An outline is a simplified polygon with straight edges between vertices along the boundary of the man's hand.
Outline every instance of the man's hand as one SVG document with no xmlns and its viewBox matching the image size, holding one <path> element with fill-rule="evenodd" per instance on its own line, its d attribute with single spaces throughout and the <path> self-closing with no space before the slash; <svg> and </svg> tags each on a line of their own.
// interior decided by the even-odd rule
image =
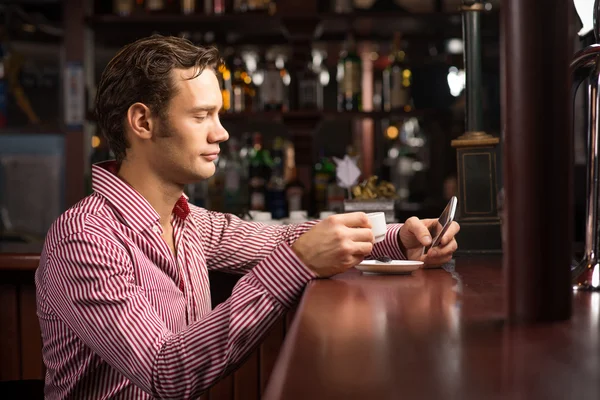
<svg viewBox="0 0 600 400">
<path fill-rule="evenodd" d="M 372 251 L 374 239 L 370 223 L 365 213 L 357 212 L 344 214 L 333 215 L 318 223 L 294 242 L 292 249 L 304 264 L 319 277 L 328 277 L 344 271 L 359 264 Z"/>
<path fill-rule="evenodd" d="M 400 230 L 399 237 L 399 243 L 401 249 L 408 259 L 423 261 L 428 267 L 443 265 L 452 259 L 452 256 L 458 246 L 454 236 L 459 232 L 460 228 L 458 222 L 453 222 L 441 239 L 438 246 L 430 249 L 425 256 L 423 253 L 423 248 L 431 244 L 432 240 L 430 229 L 433 230 L 434 226 L 438 223 L 438 219 L 428 219 L 420 220 L 415 217 L 411 217 L 405 223 Z"/>
</svg>

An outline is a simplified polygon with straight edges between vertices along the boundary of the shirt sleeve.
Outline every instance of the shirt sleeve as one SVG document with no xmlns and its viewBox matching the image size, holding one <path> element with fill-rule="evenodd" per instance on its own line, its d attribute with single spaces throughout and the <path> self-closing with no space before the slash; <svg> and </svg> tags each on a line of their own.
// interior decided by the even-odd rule
<svg viewBox="0 0 600 400">
<path fill-rule="evenodd" d="M 234 215 L 221 213 L 199 209 L 194 211 L 193 215 L 202 234 L 203 245 L 206 255 L 208 270 L 222 270 L 237 273 L 246 273 L 272 253 L 278 247 L 283 244 L 290 246 L 304 233 L 318 222 L 312 221 L 297 225 L 267 225 L 260 223 L 245 221 Z"/>
<path fill-rule="evenodd" d="M 95 234 L 78 233 L 63 241 L 44 258 L 45 262 L 40 267 L 42 301 L 96 354 L 141 389 L 156 398 L 194 398 L 213 384 L 246 356 L 275 321 L 299 296 L 312 275 L 299 262 L 286 242 L 275 249 L 237 283 L 230 298 L 204 317 L 176 333 L 169 330 L 145 296 L 144 288 L 136 284 L 135 273 L 128 252 L 117 242 Z"/>
<path fill-rule="evenodd" d="M 395 260 L 404 260 L 407 258 L 400 249 L 399 240 L 399 235 L 400 229 L 403 224 L 387 224 L 387 230 L 386 235 L 384 240 L 374 245 L 372 252 L 369 259 L 378 258 L 383 256 L 387 256 Z"/>
</svg>

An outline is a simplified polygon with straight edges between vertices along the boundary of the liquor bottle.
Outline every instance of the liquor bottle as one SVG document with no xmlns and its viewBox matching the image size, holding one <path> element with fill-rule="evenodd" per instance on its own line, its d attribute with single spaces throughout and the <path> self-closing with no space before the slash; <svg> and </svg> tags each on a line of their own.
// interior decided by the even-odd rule
<svg viewBox="0 0 600 400">
<path fill-rule="evenodd" d="M 233 112 L 241 112 L 245 111 L 246 104 L 247 86 L 248 85 L 244 79 L 247 74 L 243 66 L 243 61 L 240 56 L 235 55 L 232 60 L 232 91 L 231 104 Z"/>
<path fill-rule="evenodd" d="M 258 107 L 259 103 L 257 93 L 258 93 L 258 89 L 253 80 L 251 75 L 246 71 L 242 75 L 245 84 L 244 91 L 244 103 L 245 101 L 244 109 L 247 111 L 258 111 Z"/>
<path fill-rule="evenodd" d="M 338 65 L 338 111 L 359 111 L 362 109 L 361 98 L 361 71 L 362 65 L 361 60 L 356 51 L 356 45 L 353 35 L 348 35 L 344 50 L 340 55 L 340 59 Z"/>
<path fill-rule="evenodd" d="M 218 76 L 221 89 L 223 104 L 222 108 L 224 112 L 230 113 L 233 112 L 232 99 L 232 90 L 233 92 L 232 83 L 232 77 L 231 71 L 225 62 L 219 66 L 218 72 L 219 72 Z"/>
<path fill-rule="evenodd" d="M 266 185 L 270 178 L 272 164 L 268 150 L 264 149 L 263 145 L 262 136 L 260 133 L 255 133 L 253 137 L 253 146 L 250 159 L 249 184 L 250 204 L 250 210 L 254 210 L 265 211 L 266 207 Z"/>
<path fill-rule="evenodd" d="M 383 84 L 384 106 L 384 111 L 399 110 L 406 109 L 407 106 L 410 107 L 410 101 L 411 71 L 405 64 L 405 53 L 401 48 L 401 37 L 399 33 L 394 34 L 393 50 L 391 57 L 391 64 L 383 71 Z"/>
<path fill-rule="evenodd" d="M 282 110 L 283 106 L 285 91 L 281 70 L 277 67 L 275 62 L 272 58 L 268 58 L 264 75 L 264 80 L 261 87 L 261 95 L 263 107 L 265 111 L 278 111 Z"/>
<path fill-rule="evenodd" d="M 221 15 L 225 14 L 226 10 L 225 0 L 204 0 L 204 13 L 207 15 Z"/>
<path fill-rule="evenodd" d="M 321 148 L 319 159 L 314 167 L 314 200 L 315 214 L 318 214 L 319 212 L 328 210 L 327 195 L 328 197 L 328 187 L 330 182 L 335 179 L 335 166 L 328 158 L 324 156 L 324 152 Z"/>
<path fill-rule="evenodd" d="M 145 7 L 147 12 L 150 13 L 162 13 L 164 12 L 166 7 L 165 0 L 146 0 L 145 3 Z"/>
<path fill-rule="evenodd" d="M 242 136 L 241 148 L 239 150 L 239 156 L 241 167 L 240 202 L 242 206 L 242 212 L 247 211 L 250 203 L 249 186 L 249 182 L 251 159 L 253 152 L 253 137 L 251 133 L 245 132 Z"/>
<path fill-rule="evenodd" d="M 180 0 L 180 5 L 181 13 L 185 15 L 190 15 L 195 13 L 196 11 L 196 0 Z"/>
<path fill-rule="evenodd" d="M 322 92 L 323 88 L 320 84 L 318 75 L 315 71 L 312 63 L 306 63 L 304 69 L 299 72 L 298 77 L 298 107 L 301 109 L 310 109 L 308 110 L 322 109 L 323 105 L 322 103 L 323 97 Z"/>
<path fill-rule="evenodd" d="M 114 13 L 118 15 L 123 17 L 128 16 L 133 12 L 134 4 L 134 0 L 114 0 L 113 3 L 113 7 Z"/>
<path fill-rule="evenodd" d="M 245 200 L 242 196 L 242 188 L 244 184 L 243 180 L 244 174 L 240 157 L 240 147 L 237 138 L 230 138 L 228 142 L 228 151 L 226 161 L 222 166 L 224 174 L 224 212 L 240 215 L 243 211 Z"/>
<path fill-rule="evenodd" d="M 287 142 L 285 146 L 285 160 L 284 179 L 286 183 L 286 187 L 285 189 L 289 215 L 293 211 L 299 211 L 304 209 L 302 205 L 305 189 L 305 187 L 297 176 L 297 171 L 295 161 L 295 149 L 292 142 Z"/>
<path fill-rule="evenodd" d="M 268 194 L 268 199 L 267 203 L 268 209 L 271 213 L 274 219 L 280 219 L 285 218 L 288 214 L 286 198 L 286 187 L 284 177 L 284 153 L 283 140 L 281 137 L 277 137 L 274 142 L 272 153 L 272 172 L 267 186 Z"/>
<path fill-rule="evenodd" d="M 224 212 L 224 198 L 225 172 L 224 167 L 227 162 L 227 158 L 225 155 L 221 155 L 215 162 L 216 166 L 216 170 L 214 175 L 208 179 L 208 207 L 213 211 Z"/>
</svg>

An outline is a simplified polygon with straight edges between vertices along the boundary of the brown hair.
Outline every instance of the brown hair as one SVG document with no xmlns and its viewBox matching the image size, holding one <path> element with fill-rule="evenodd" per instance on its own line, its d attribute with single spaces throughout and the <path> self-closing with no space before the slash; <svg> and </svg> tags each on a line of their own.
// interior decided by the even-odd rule
<svg viewBox="0 0 600 400">
<path fill-rule="evenodd" d="M 108 64 L 103 73 L 98 86 L 95 109 L 98 126 L 119 163 L 123 161 L 128 145 L 123 125 L 129 107 L 136 102 L 140 102 L 148 106 L 151 111 L 163 118 L 169 102 L 176 92 L 176 88 L 171 78 L 171 70 L 196 68 L 196 72 L 190 79 L 200 75 L 206 67 L 216 70 L 222 62 L 215 47 L 198 47 L 187 39 L 157 35 L 152 35 L 123 47 Z"/>
</svg>

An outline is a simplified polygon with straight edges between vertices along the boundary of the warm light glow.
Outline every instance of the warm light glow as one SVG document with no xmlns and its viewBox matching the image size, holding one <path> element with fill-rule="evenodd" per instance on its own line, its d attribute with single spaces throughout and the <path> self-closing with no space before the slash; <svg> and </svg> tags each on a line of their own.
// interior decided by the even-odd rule
<svg viewBox="0 0 600 400">
<path fill-rule="evenodd" d="M 96 148 L 100 146 L 101 140 L 99 136 L 95 135 L 91 137 L 91 144 L 92 148 Z"/>
<path fill-rule="evenodd" d="M 412 74 L 410 69 L 404 69 L 403 74 L 402 72 L 403 78 L 408 79 L 410 78 Z"/>
<path fill-rule="evenodd" d="M 227 81 L 231 79 L 231 74 L 229 70 L 225 70 L 224 72 L 223 70 L 223 80 Z"/>
<path fill-rule="evenodd" d="M 222 64 L 218 67 L 218 71 L 221 73 L 224 73 L 227 69 L 227 67 L 223 64 Z"/>
<path fill-rule="evenodd" d="M 409 105 L 405 105 L 404 107 L 404 111 L 407 112 L 408 112 L 412 111 L 412 107 Z"/>
<path fill-rule="evenodd" d="M 227 90 L 222 90 L 223 110 L 225 110 L 226 111 L 231 109 L 231 99 L 230 92 Z"/>
<path fill-rule="evenodd" d="M 246 84 L 250 84 L 252 82 L 252 78 L 248 75 L 247 75 L 243 77 L 243 79 Z"/>
<path fill-rule="evenodd" d="M 385 134 L 386 138 L 393 140 L 397 139 L 399 135 L 399 131 L 397 127 L 392 125 L 393 126 L 390 126 L 386 129 Z"/>
<path fill-rule="evenodd" d="M 285 86 L 289 86 L 291 82 L 291 77 L 289 73 L 286 73 L 288 72 L 284 70 L 285 72 L 282 76 L 282 79 Z"/>
</svg>

